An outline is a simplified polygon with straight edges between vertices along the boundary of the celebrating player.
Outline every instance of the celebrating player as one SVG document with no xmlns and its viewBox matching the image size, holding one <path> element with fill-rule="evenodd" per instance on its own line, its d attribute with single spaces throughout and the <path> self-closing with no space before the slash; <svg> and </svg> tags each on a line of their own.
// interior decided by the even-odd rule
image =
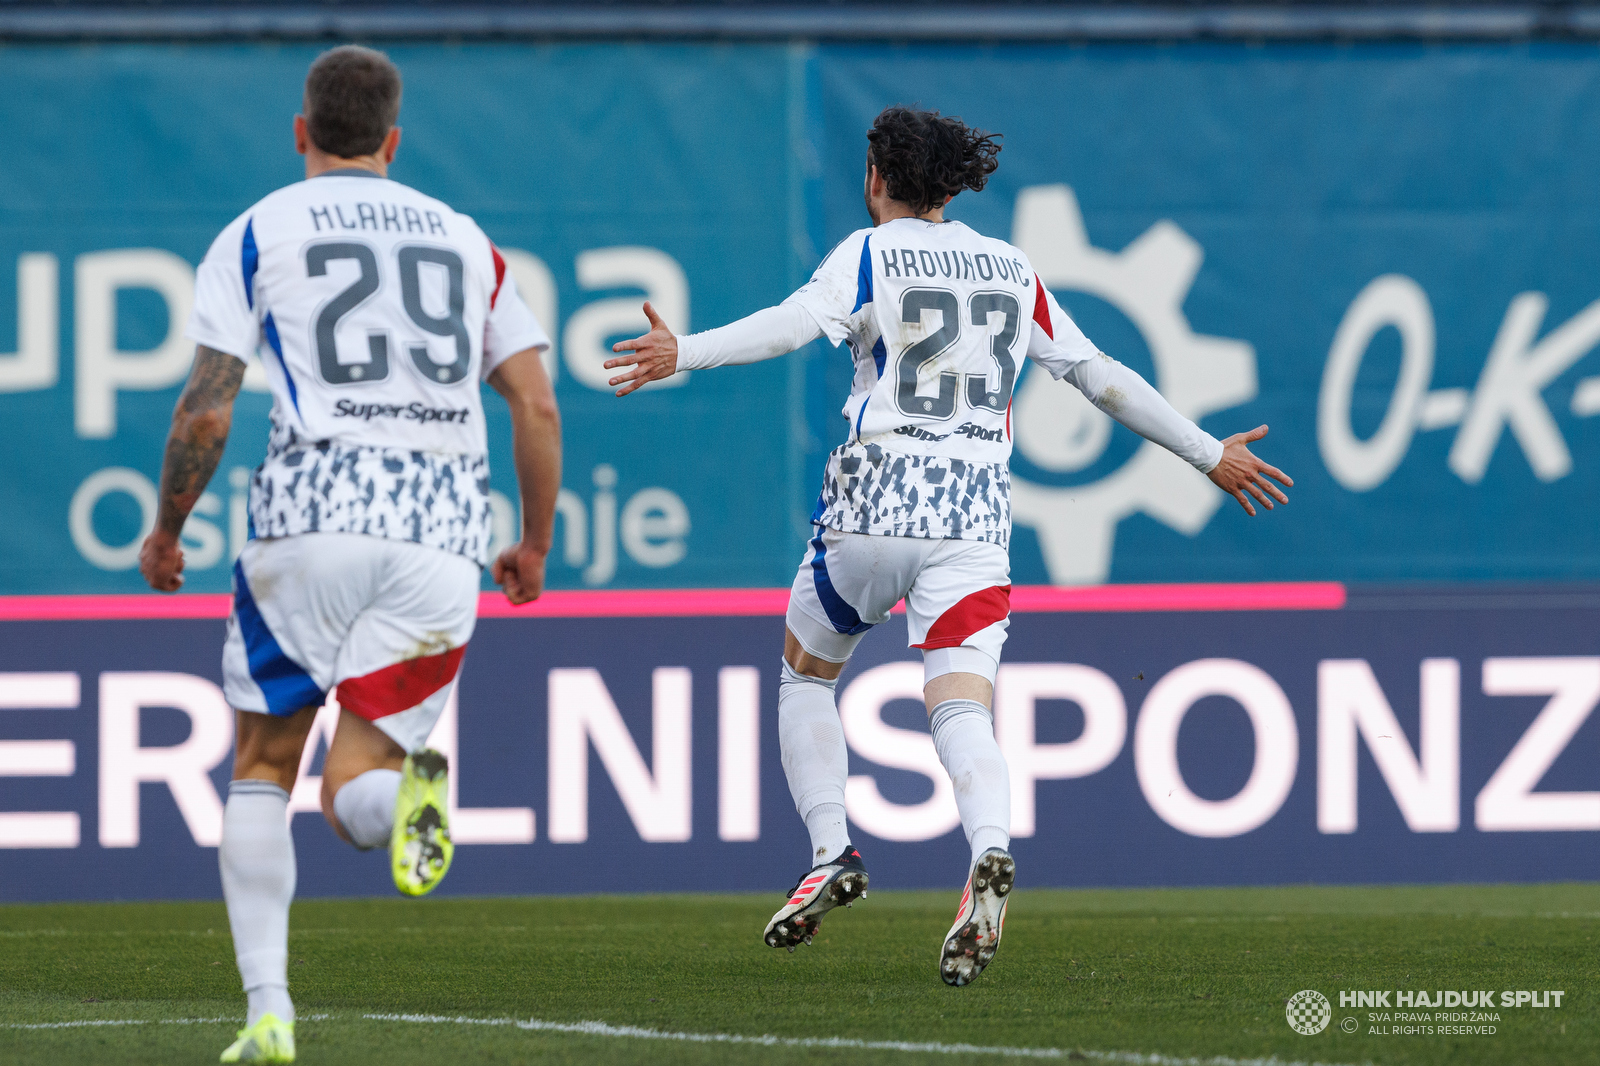
<svg viewBox="0 0 1600 1066">
<path fill-rule="evenodd" d="M 1018 249 L 943 217 L 944 207 L 962 189 L 981 190 L 996 167 L 997 139 L 937 113 L 892 107 L 880 113 L 869 132 L 864 196 L 873 227 L 853 232 L 830 253 L 809 282 L 781 304 L 721 328 L 679 339 L 646 304 L 650 333 L 614 346 L 618 397 L 679 371 L 753 362 L 796 350 L 820 337 L 849 344 L 856 370 L 845 409 L 849 439 L 830 454 L 814 520 L 815 534 L 791 589 L 779 698 L 779 743 L 790 790 L 811 837 L 811 863 L 763 934 L 773 947 L 810 943 L 827 911 L 863 896 L 869 881 L 860 853 L 850 844 L 844 806 L 848 754 L 834 699 L 835 682 L 863 634 L 905 598 L 911 645 L 923 651 L 926 702 L 934 744 L 949 775 L 972 856 L 966 891 L 940 953 L 943 981 L 962 986 L 978 976 L 996 953 L 1016 868 L 1009 847 L 1010 796 L 1007 766 L 995 739 L 990 705 L 1009 614 L 1011 397 L 1024 355 L 1081 390 L 1102 412 L 1196 466 L 1254 516 L 1253 499 L 1269 509 L 1288 498 L 1267 477 L 1292 486 L 1291 479 L 1252 455 L 1246 445 L 1266 435 L 1265 425 L 1221 443 L 1179 414 L 1140 376 L 1100 352 L 1065 314 Z"/>
<path fill-rule="evenodd" d="M 399 144 L 400 73 L 384 54 L 344 46 L 323 54 L 311 65 L 294 131 L 308 179 L 270 194 L 221 231 L 200 267 L 189 337 L 198 343 L 193 372 L 177 405 L 163 465 L 158 522 L 141 550 L 141 572 L 155 590 L 174 592 L 183 584 L 180 533 L 223 453 L 248 357 L 261 355 L 274 397 L 267 457 L 250 482 L 250 538 L 234 566 L 234 602 L 223 655 L 225 694 L 237 713 L 237 746 L 220 850 L 222 884 L 248 1007 L 247 1025 L 222 1062 L 283 1063 L 294 1061 L 293 1008 L 287 989 L 287 925 L 297 868 L 285 811 L 309 731 L 330 689 L 342 710 L 322 776 L 322 812 L 339 835 L 362 850 L 388 844 L 395 884 L 410 896 L 430 892 L 451 864 L 445 757 L 423 746 L 444 706 L 475 623 L 480 571 L 486 562 L 492 522 L 480 380 L 487 379 L 509 404 L 523 514 L 522 538 L 496 559 L 493 574 L 515 604 L 540 595 L 560 476 L 560 416 L 539 356 L 550 341 L 519 295 L 499 253 L 471 218 L 386 176 Z"/>
</svg>

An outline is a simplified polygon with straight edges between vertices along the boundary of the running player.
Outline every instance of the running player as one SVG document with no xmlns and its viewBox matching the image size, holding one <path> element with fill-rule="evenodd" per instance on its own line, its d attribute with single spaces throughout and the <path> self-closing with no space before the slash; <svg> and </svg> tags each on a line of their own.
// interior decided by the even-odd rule
<svg viewBox="0 0 1600 1066">
<path fill-rule="evenodd" d="M 180 532 L 223 453 L 247 358 L 261 355 L 274 397 L 267 457 L 250 482 L 250 540 L 234 565 L 234 602 L 223 655 L 225 694 L 237 713 L 237 745 L 219 855 L 223 889 L 248 1006 L 247 1025 L 222 1062 L 283 1063 L 294 1061 L 293 1008 L 287 989 L 287 925 L 297 868 L 285 811 L 316 711 L 335 690 L 342 710 L 322 776 L 322 811 L 339 836 L 363 850 L 388 845 L 395 884 L 410 896 L 430 892 L 450 865 L 445 758 L 424 744 L 442 710 L 472 631 L 492 522 L 480 381 L 486 379 L 509 403 L 523 516 L 521 541 L 502 551 L 492 570 L 514 604 L 540 595 L 560 476 L 560 416 L 539 356 L 550 341 L 520 297 L 499 253 L 471 218 L 386 176 L 399 142 L 400 74 L 383 53 L 344 46 L 323 54 L 311 66 L 293 133 L 308 179 L 266 196 L 222 231 L 200 266 L 188 336 L 198 344 L 193 371 L 176 408 L 163 466 L 158 522 L 141 549 L 141 571 L 154 589 L 173 593 L 183 585 Z"/>
<path fill-rule="evenodd" d="M 1079 388 L 1099 409 L 1203 471 L 1247 510 L 1288 500 L 1267 476 L 1290 486 L 1290 478 L 1250 454 L 1247 444 L 1266 435 L 1265 426 L 1220 442 L 1174 411 L 1149 383 L 1090 344 L 1041 283 L 1020 250 L 943 217 L 944 207 L 962 189 L 981 190 L 996 167 L 997 139 L 935 113 L 892 106 L 877 117 L 868 136 L 864 199 L 873 227 L 856 231 L 835 247 L 808 283 L 783 303 L 718 329 L 677 339 L 646 303 L 651 332 L 613 348 L 632 354 L 607 361 L 618 397 L 679 371 L 758 361 L 787 353 L 822 337 L 849 344 L 856 369 L 845 411 L 849 438 L 829 456 L 810 546 L 791 589 L 779 699 L 780 747 L 788 783 L 811 838 L 811 865 L 764 931 L 766 944 L 790 948 L 811 942 L 826 911 L 864 895 L 869 876 L 848 835 L 844 806 L 848 753 L 833 698 L 836 681 L 863 634 L 905 598 L 911 646 L 923 650 L 926 702 L 934 744 L 951 780 L 972 857 L 966 891 L 940 954 L 943 981 L 961 986 L 976 978 L 995 954 L 1016 869 L 1009 848 L 1010 795 L 1007 765 L 995 740 L 990 705 L 1009 613 L 1011 397 L 1024 355 Z"/>
</svg>

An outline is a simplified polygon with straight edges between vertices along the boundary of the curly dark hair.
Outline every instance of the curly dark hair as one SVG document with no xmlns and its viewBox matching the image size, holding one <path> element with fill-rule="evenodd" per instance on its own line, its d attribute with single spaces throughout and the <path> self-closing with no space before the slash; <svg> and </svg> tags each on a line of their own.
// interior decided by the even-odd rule
<svg viewBox="0 0 1600 1066">
<path fill-rule="evenodd" d="M 959 118 L 942 116 L 936 111 L 925 111 L 898 105 L 883 109 L 866 135 L 869 141 L 868 160 L 886 180 L 888 195 L 922 214 L 943 205 L 947 198 L 967 189 L 982 191 L 990 175 L 996 170 L 1000 136 L 967 127 Z"/>
</svg>

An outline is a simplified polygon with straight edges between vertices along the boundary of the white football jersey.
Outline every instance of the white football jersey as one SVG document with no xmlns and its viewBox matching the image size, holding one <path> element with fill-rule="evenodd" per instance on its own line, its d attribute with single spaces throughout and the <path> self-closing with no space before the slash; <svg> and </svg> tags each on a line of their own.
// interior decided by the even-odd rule
<svg viewBox="0 0 1600 1066">
<path fill-rule="evenodd" d="M 266 538 L 312 532 L 355 532 L 426 544 L 485 562 L 491 524 L 486 437 L 479 385 L 505 359 L 523 349 L 548 347 L 549 338 L 521 299 L 498 251 L 471 218 L 405 185 L 354 169 L 333 171 L 273 192 L 220 233 L 199 268 L 188 335 L 194 342 L 246 360 L 254 353 L 263 360 L 274 397 L 268 457 L 254 475 L 250 497 L 251 535 Z"/>
<path fill-rule="evenodd" d="M 1073 365 L 1100 354 L 1040 283 L 1023 253 L 1004 241 L 983 236 L 960 222 L 903 218 L 854 233 L 833 250 L 808 283 L 785 301 L 805 307 L 833 343 L 847 342 L 856 362 L 852 391 L 843 411 L 851 426 L 848 442 L 832 453 L 814 521 L 842 531 L 901 536 L 987 540 L 1006 546 L 1010 533 L 1009 476 L 1011 398 L 1025 356 L 1042 363 L 1057 379 Z"/>
</svg>

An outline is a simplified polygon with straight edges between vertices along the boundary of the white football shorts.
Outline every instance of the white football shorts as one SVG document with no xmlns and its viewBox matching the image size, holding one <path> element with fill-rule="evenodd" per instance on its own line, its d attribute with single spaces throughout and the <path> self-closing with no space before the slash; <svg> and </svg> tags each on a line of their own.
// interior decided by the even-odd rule
<svg viewBox="0 0 1600 1066">
<path fill-rule="evenodd" d="M 234 600 L 223 657 L 224 692 L 232 708 L 284 717 L 324 703 L 328 692 L 336 690 L 340 707 L 373 722 L 409 753 L 421 748 L 443 710 L 476 621 L 480 568 L 471 559 L 419 544 L 351 533 L 315 533 L 248 541 L 234 566 Z"/>
<path fill-rule="evenodd" d="M 867 629 L 886 620 L 897 603 L 906 600 L 910 647 L 923 649 L 928 679 L 950 672 L 978 673 L 993 681 L 1008 628 L 1010 584 L 1008 551 L 990 542 L 856 534 L 818 526 L 793 584 L 786 620 L 789 629 L 809 655 L 831 662 L 846 662 Z"/>
</svg>

